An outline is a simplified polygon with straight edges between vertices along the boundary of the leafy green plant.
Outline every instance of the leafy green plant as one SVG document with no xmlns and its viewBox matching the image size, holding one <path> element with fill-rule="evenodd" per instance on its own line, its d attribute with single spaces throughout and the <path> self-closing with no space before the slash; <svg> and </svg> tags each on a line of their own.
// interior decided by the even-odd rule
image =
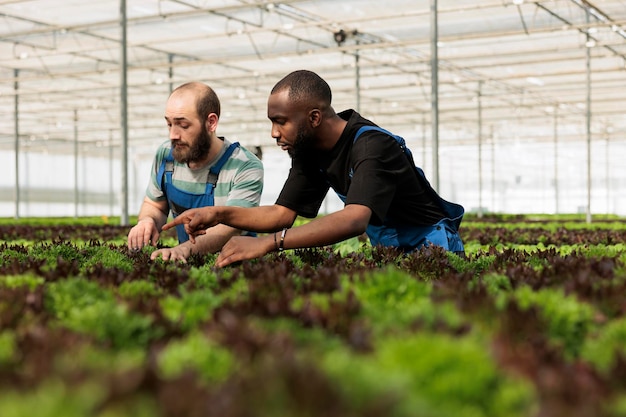
<svg viewBox="0 0 626 417">
<path fill-rule="evenodd" d="M 22 393 L 16 390 L 4 390 L 2 394 L 2 401 L 0 401 L 0 414 L 4 417 L 22 417 L 32 415 L 44 417 L 83 417 L 92 413 L 103 398 L 104 394 L 103 390 L 95 384 L 84 384 L 79 387 L 73 388 L 56 379 L 52 379 L 35 388 L 32 392 Z"/>
<path fill-rule="evenodd" d="M 184 331 L 188 331 L 196 326 L 210 317 L 214 309 L 220 305 L 222 301 L 221 297 L 206 289 L 191 291 L 182 290 L 180 296 L 175 296 L 169 295 L 163 298 L 160 303 L 164 314 L 168 319 L 179 326 Z"/>
<path fill-rule="evenodd" d="M 604 373 L 608 372 L 616 365 L 619 354 L 622 358 L 626 358 L 626 318 L 621 317 L 603 326 L 598 328 L 587 337 L 581 351 L 581 357 L 587 361 L 594 364 L 597 369 Z"/>
<path fill-rule="evenodd" d="M 52 243 L 39 243 L 32 246 L 30 253 L 33 258 L 44 261 L 49 270 L 54 270 L 57 266 L 59 259 L 69 262 L 76 261 L 80 263 L 84 258 L 77 246 L 70 242 L 66 241 L 57 241 Z"/>
<path fill-rule="evenodd" d="M 359 405 L 375 398 L 389 398 L 391 403 L 385 414 L 391 416 L 466 416 L 470 417 L 487 416 L 525 416 L 532 415 L 535 399 L 535 393 L 529 384 L 497 370 L 485 346 L 476 339 L 469 337 L 458 338 L 426 332 L 398 338 L 390 337 L 380 341 L 372 355 L 353 356 L 344 351 L 333 351 L 322 359 L 324 368 L 333 379 L 339 381 L 338 385 L 348 398 Z"/>
<path fill-rule="evenodd" d="M 140 346 L 114 350 L 110 349 L 105 345 L 97 345 L 84 343 L 76 346 L 70 351 L 65 352 L 57 357 L 54 365 L 56 370 L 61 374 L 71 374 L 77 372 L 83 373 L 87 372 L 94 375 L 123 375 L 134 371 L 138 372 L 142 371 L 147 362 L 147 351 Z"/>
<path fill-rule="evenodd" d="M 25 263 L 29 256 L 28 252 L 24 246 L 16 244 L 11 245 L 4 243 L 0 245 L 0 267 L 1 267 L 11 262 Z"/>
<path fill-rule="evenodd" d="M 219 280 L 217 275 L 213 268 L 213 266 L 215 255 L 207 255 L 206 261 L 204 265 L 199 267 L 196 267 L 190 270 L 189 275 L 189 280 L 190 284 L 197 288 L 201 288 L 209 290 L 213 290 L 218 288 L 219 284 Z"/>
<path fill-rule="evenodd" d="M 2 367 L 2 365 L 10 363 L 17 357 L 18 353 L 18 349 L 16 337 L 15 332 L 11 330 L 0 331 L 0 370 Z"/>
<path fill-rule="evenodd" d="M 83 248 L 80 254 L 81 263 L 80 264 L 82 271 L 87 271 L 97 265 L 100 265 L 105 268 L 117 268 L 129 272 L 133 270 L 133 262 L 116 247 L 115 246 L 95 245 L 90 245 Z"/>
<path fill-rule="evenodd" d="M 96 283 L 80 278 L 71 278 L 67 280 L 51 283 L 48 288 L 46 294 L 46 306 L 55 316 L 61 325 L 77 332 L 90 335 L 100 341 L 109 343 L 116 348 L 124 348 L 140 346 L 146 346 L 149 341 L 159 336 L 163 330 L 153 326 L 153 321 L 151 317 L 130 313 L 125 305 L 117 302 L 112 292 L 102 288 Z"/>
<path fill-rule="evenodd" d="M 8 275 L 0 276 L 0 286 L 4 286 L 8 288 L 26 287 L 31 291 L 45 282 L 44 278 L 30 273 L 19 275 Z"/>
<path fill-rule="evenodd" d="M 370 273 L 349 283 L 344 281 L 344 288 L 351 287 L 362 306 L 362 312 L 376 332 L 395 332 L 410 329 L 412 325 L 418 322 L 428 327 L 443 323 L 453 328 L 461 326 L 463 319 L 452 303 L 440 303 L 436 304 L 431 300 L 432 284 L 418 280 L 408 274 L 392 266 L 383 270 Z"/>
<path fill-rule="evenodd" d="M 128 298 L 150 297 L 154 297 L 159 296 L 162 292 L 153 282 L 146 280 L 136 280 L 134 281 L 126 281 L 121 283 L 117 289 L 118 294 L 123 297 Z"/>
<path fill-rule="evenodd" d="M 172 340 L 159 354 L 157 360 L 160 373 L 163 378 L 174 379 L 186 372 L 193 372 L 199 375 L 204 382 L 211 383 L 224 382 L 236 369 L 236 360 L 229 351 L 219 346 L 200 332 L 194 331 L 179 340 Z"/>
<path fill-rule="evenodd" d="M 535 292 L 528 286 L 522 286 L 514 291 L 513 297 L 523 311 L 533 306 L 539 309 L 541 317 L 547 325 L 548 337 L 555 343 L 562 347 L 566 356 L 570 358 L 578 357 L 583 346 L 584 341 L 593 324 L 594 309 L 587 304 L 579 301 L 573 296 L 568 296 L 560 289 L 545 288 Z"/>
</svg>

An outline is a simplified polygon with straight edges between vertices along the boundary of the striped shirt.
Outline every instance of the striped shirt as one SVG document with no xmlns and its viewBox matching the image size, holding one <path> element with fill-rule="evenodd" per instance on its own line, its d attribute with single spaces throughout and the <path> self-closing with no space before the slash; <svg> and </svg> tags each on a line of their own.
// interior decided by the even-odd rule
<svg viewBox="0 0 626 417">
<path fill-rule="evenodd" d="M 214 193 L 214 205 L 219 206 L 229 206 L 252 207 L 259 205 L 263 188 L 263 177 L 264 173 L 262 163 L 254 154 L 243 147 L 239 145 L 220 171 Z M 182 190 L 196 194 L 201 194 L 205 192 L 209 170 L 222 156 L 230 144 L 228 140 L 224 139 L 224 145 L 218 155 L 204 167 L 194 170 L 190 169 L 186 163 L 180 163 L 174 160 L 174 167 L 172 178 L 173 185 Z M 150 181 L 146 190 L 147 197 L 154 201 L 165 201 L 166 198 L 161 187 L 161 179 L 157 179 L 157 173 L 163 160 L 170 152 L 172 142 L 168 140 L 159 147 L 156 153 L 152 168 Z"/>
</svg>

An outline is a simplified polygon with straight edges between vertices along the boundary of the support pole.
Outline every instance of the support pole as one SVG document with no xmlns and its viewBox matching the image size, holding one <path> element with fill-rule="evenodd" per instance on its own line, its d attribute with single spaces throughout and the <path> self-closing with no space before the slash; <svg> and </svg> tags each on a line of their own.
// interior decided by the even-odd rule
<svg viewBox="0 0 626 417">
<path fill-rule="evenodd" d="M 422 168 L 426 173 L 426 161 L 427 157 L 426 150 L 426 140 L 427 136 L 426 129 L 426 118 L 424 112 L 422 115 L 421 131 L 422 133 Z"/>
<path fill-rule="evenodd" d="M 74 109 L 74 119 L 73 117 L 74 125 L 74 218 L 78 218 L 79 205 L 78 178 L 78 160 L 79 156 L 78 133 L 78 113 L 76 109 Z"/>
<path fill-rule="evenodd" d="M 478 121 L 478 134 L 477 132 L 478 140 L 478 183 L 479 193 L 478 218 L 483 218 L 483 187 L 482 164 L 482 143 L 483 139 L 482 130 L 482 86 L 483 82 L 479 81 L 478 85 L 477 100 L 477 105 L 478 113 L 477 117 Z"/>
<path fill-rule="evenodd" d="M 490 125 L 491 152 L 491 208 L 492 212 L 496 212 L 496 203 L 495 199 L 496 193 L 495 178 L 496 180 L 495 161 L 496 161 L 495 154 L 495 136 L 494 129 L 493 125 Z"/>
<path fill-rule="evenodd" d="M 173 81 L 173 64 L 174 54 L 169 53 L 171 54 L 168 54 L 168 70 L 169 86 L 169 90 L 170 94 L 171 94 L 174 88 Z"/>
<path fill-rule="evenodd" d="M 607 215 L 610 214 L 610 208 L 609 210 L 610 202 L 610 151 L 609 147 L 610 141 L 610 129 L 607 127 L 605 131 L 605 176 L 606 198 L 606 208 L 605 212 Z"/>
<path fill-rule="evenodd" d="M 110 217 L 114 216 L 114 198 L 113 175 L 113 171 L 114 163 L 113 165 L 114 158 L 113 151 L 114 147 L 113 140 L 113 131 L 112 128 L 109 132 L 109 205 Z"/>
<path fill-rule="evenodd" d="M 120 103 L 121 119 L 122 154 L 121 173 L 122 198 L 121 225 L 129 225 L 128 200 L 128 120 L 127 97 L 127 27 L 126 4 L 126 0 L 120 0 L 121 39 L 121 66 L 120 70 L 121 76 L 121 89 L 120 93 L 121 97 Z"/>
<path fill-rule="evenodd" d="M 19 104 L 19 69 L 14 69 L 14 131 L 15 141 L 14 140 L 15 165 L 15 218 L 20 219 L 20 192 L 19 169 Z"/>
<path fill-rule="evenodd" d="M 438 97 L 438 19 L 437 0 L 431 0 L 430 10 L 431 12 L 431 114 L 431 123 L 433 148 L 432 160 L 433 162 L 431 180 L 432 185 L 435 190 L 439 192 L 439 120 Z"/>
<path fill-rule="evenodd" d="M 555 203 L 555 212 L 557 215 L 560 211 L 559 204 L 559 181 L 558 158 L 558 105 L 555 106 L 553 125 L 554 162 L 554 181 Z"/>
<path fill-rule="evenodd" d="M 586 220 L 587 224 L 592 222 L 591 209 L 591 192 L 592 188 L 591 161 L 591 48 L 589 44 L 591 37 L 587 28 L 586 34 L 587 43 L 586 52 L 586 114 L 587 158 L 587 197 Z M 586 10 L 586 19 L 587 25 L 589 25 L 590 15 L 588 7 Z"/>
<path fill-rule="evenodd" d="M 356 111 L 360 113 L 361 101 L 360 77 L 360 58 L 358 46 L 359 46 L 359 42 L 357 39 L 356 43 L 357 47 L 355 54 L 355 72 L 356 84 L 355 89 L 356 87 Z"/>
</svg>

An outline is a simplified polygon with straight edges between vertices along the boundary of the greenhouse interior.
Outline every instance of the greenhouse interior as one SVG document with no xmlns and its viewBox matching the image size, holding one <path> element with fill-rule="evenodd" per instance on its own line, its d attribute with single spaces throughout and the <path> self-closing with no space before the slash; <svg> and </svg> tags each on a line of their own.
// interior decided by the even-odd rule
<svg viewBox="0 0 626 417">
<path fill-rule="evenodd" d="M 276 82 L 293 70 L 308 69 L 320 74 L 332 88 L 334 110 L 354 109 L 373 122 L 405 138 L 417 163 L 443 198 L 461 203 L 469 213 L 551 213 L 626 214 L 626 93 L 626 0 L 445 0 L 439 1 L 219 0 L 0 0 L 0 158 L 5 174 L 0 183 L 0 217 L 75 216 L 119 216 L 125 222 L 138 211 L 146 191 L 154 152 L 169 137 L 163 111 L 171 90 L 188 81 L 204 81 L 216 91 L 223 105 L 217 133 L 262 154 L 266 179 L 261 204 L 274 204 L 289 170 L 290 158 L 272 140 L 267 112 L 268 94 Z M 330 194 L 322 209 L 327 212 L 340 208 L 341 202 Z"/>
</svg>

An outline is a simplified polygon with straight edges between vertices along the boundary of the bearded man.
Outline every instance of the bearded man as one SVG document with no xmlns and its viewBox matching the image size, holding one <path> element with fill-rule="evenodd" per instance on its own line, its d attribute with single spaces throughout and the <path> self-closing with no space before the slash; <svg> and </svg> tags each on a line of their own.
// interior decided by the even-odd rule
<svg viewBox="0 0 626 417">
<path fill-rule="evenodd" d="M 170 138 L 158 148 L 152 166 L 151 176 L 139 214 L 137 223 L 128 233 L 128 247 L 132 250 L 139 250 L 148 244 L 156 245 L 162 229 L 170 213 L 175 218 L 184 211 L 193 208 L 209 206 L 222 206 L 255 207 L 259 205 L 263 186 L 263 167 L 261 161 L 251 152 L 236 142 L 232 143 L 216 134 L 221 108 L 219 98 L 211 87 L 201 82 L 189 82 L 178 87 L 170 94 L 166 105 L 165 116 Z M 153 260 L 160 256 L 165 260 L 176 260 L 185 262 L 191 254 L 202 254 L 218 252 L 231 237 L 250 233 L 227 225 L 221 225 L 208 230 L 192 244 L 183 226 L 177 228 L 179 244 L 175 247 L 158 249 L 150 255 Z"/>
</svg>

